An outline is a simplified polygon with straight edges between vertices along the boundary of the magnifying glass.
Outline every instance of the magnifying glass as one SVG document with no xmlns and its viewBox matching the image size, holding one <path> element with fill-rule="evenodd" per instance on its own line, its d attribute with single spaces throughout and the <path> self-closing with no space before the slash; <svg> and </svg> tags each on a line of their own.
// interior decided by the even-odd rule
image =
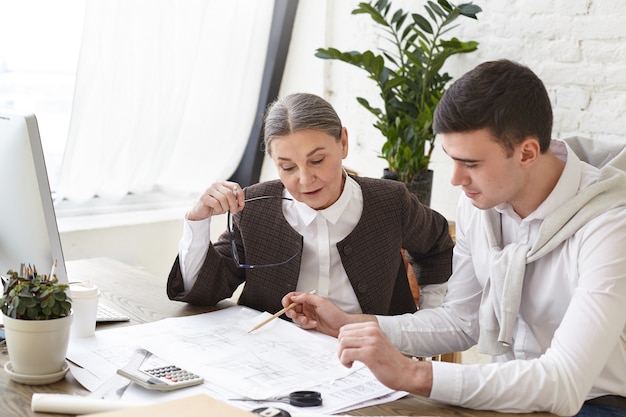
<svg viewBox="0 0 626 417">
<path fill-rule="evenodd" d="M 263 402 L 283 402 L 298 407 L 313 407 L 322 405 L 322 400 L 321 393 L 316 391 L 293 391 L 288 396 L 276 397 L 271 397 L 264 399 L 238 398 L 230 399 L 230 401 L 240 401 Z"/>
</svg>

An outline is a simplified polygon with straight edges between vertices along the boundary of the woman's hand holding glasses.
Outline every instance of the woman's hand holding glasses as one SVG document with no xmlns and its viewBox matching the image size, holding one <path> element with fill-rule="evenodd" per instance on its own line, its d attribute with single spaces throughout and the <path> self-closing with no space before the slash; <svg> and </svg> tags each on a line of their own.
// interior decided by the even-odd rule
<svg viewBox="0 0 626 417">
<path fill-rule="evenodd" d="M 241 210 L 245 206 L 244 198 L 244 194 L 238 183 L 227 181 L 221 181 L 213 184 L 200 195 L 192 207 L 187 213 L 187 219 L 193 221 L 202 220 L 215 215 L 223 214 L 227 212 L 235 213 Z"/>
</svg>

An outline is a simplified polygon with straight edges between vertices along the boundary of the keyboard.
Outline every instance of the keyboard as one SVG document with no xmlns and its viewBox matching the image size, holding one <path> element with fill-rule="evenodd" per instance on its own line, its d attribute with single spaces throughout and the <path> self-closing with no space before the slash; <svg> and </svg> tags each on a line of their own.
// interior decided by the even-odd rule
<svg viewBox="0 0 626 417">
<path fill-rule="evenodd" d="M 99 303 L 97 313 L 96 322 L 100 323 L 109 322 L 120 322 L 129 321 L 130 319 L 129 317 L 117 310 L 113 308 L 103 304 Z"/>
</svg>

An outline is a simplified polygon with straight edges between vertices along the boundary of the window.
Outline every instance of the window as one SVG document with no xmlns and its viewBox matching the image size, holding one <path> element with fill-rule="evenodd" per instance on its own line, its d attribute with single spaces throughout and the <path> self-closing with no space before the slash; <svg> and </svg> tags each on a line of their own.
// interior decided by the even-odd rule
<svg viewBox="0 0 626 417">
<path fill-rule="evenodd" d="M 20 112 L 36 114 L 38 119 L 50 182 L 53 189 L 57 183 L 69 125 L 78 55 L 82 30 L 85 0 L 60 0 L 52 2 L 48 0 L 0 0 L 0 107 Z"/>
<path fill-rule="evenodd" d="M 257 110 L 274 4 L 272 0 L 207 1 L 147 0 L 66 0 L 55 2 L 32 0 L 4 4 L 0 25 L 0 40 L 14 39 L 17 46 L 0 53 L 0 98 L 0 106 L 21 109 L 38 115 L 51 183 L 57 197 L 85 203 L 96 196 L 109 201 L 117 201 L 131 194 L 163 192 L 178 196 L 195 195 L 216 179 L 227 178 L 237 167 L 244 151 Z M 32 102 L 38 94 L 48 109 Z M 52 133 L 51 125 L 56 125 L 58 132 Z M 20 44 L 29 39 L 31 44 Z"/>
<path fill-rule="evenodd" d="M 58 197 L 82 202 L 97 196 L 116 202 L 128 194 L 158 192 L 194 196 L 212 182 L 230 176 L 241 159 L 256 112 L 273 9 L 273 0 L 204 1 L 150 0 L 94 0 L 87 3 L 69 134 L 57 191 Z"/>
</svg>

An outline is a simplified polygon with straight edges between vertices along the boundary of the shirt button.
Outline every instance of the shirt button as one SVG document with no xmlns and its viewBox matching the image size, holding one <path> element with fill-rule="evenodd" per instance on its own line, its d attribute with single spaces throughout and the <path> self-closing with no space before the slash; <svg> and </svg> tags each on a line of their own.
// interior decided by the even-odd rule
<svg viewBox="0 0 626 417">
<path fill-rule="evenodd" d="M 368 285 L 365 283 L 359 283 L 357 287 L 357 289 L 359 293 L 363 293 L 367 292 L 368 288 Z"/>
<path fill-rule="evenodd" d="M 345 248 L 344 246 L 343 253 L 346 255 L 350 255 L 352 253 L 352 249 L 351 246 L 346 246 Z"/>
</svg>

